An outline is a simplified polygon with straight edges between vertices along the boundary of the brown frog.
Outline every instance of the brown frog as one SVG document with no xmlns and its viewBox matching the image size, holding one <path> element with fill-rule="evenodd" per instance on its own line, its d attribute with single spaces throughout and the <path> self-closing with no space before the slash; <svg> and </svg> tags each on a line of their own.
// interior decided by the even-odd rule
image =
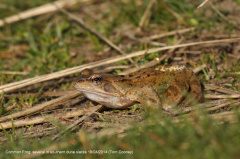
<svg viewBox="0 0 240 159">
<path fill-rule="evenodd" d="M 181 105 L 182 108 L 190 105 L 191 101 L 189 98 L 185 98 L 187 92 L 196 102 L 201 102 L 203 98 L 203 94 L 200 83 L 198 79 L 195 75 L 192 70 L 188 69 L 183 65 L 165 65 L 148 68 L 145 68 L 133 73 L 126 75 L 98 74 L 89 69 L 82 70 L 80 77 L 77 78 L 74 84 L 74 87 L 81 92 L 88 98 L 101 104 L 111 108 L 123 109 L 132 105 L 135 103 L 140 102 L 144 106 L 149 106 L 155 108 L 161 108 L 164 110 L 168 111 L 177 106 L 177 105 Z"/>
</svg>

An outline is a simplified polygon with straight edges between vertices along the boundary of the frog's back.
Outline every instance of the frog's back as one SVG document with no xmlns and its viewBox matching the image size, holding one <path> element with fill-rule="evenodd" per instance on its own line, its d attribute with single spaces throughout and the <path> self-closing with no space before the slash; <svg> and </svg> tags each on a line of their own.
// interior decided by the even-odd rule
<svg viewBox="0 0 240 159">
<path fill-rule="evenodd" d="M 123 77 L 124 81 L 124 86 L 129 85 L 129 89 L 131 87 L 143 85 L 147 85 L 150 86 L 159 94 L 163 93 L 168 87 L 169 86 L 171 82 L 178 73 L 181 72 L 187 68 L 183 65 L 164 65 L 162 66 L 157 66 L 149 68 L 145 68 L 127 75 Z M 121 82 L 117 84 L 120 84 L 121 86 Z"/>
<path fill-rule="evenodd" d="M 161 74 L 162 73 L 166 72 L 175 74 L 182 71 L 186 69 L 186 66 L 184 65 L 163 65 L 159 66 L 155 66 L 153 67 L 140 69 L 139 71 L 134 72 L 124 76 L 127 78 L 131 78 L 133 79 L 141 75 L 143 75 L 147 73 L 147 72 L 151 73 L 150 72 L 158 73 L 157 72 Z"/>
</svg>

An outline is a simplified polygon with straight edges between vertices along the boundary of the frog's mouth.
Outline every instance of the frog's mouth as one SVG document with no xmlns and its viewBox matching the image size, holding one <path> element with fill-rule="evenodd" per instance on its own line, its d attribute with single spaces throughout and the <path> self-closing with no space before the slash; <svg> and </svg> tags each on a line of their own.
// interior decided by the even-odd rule
<svg viewBox="0 0 240 159">
<path fill-rule="evenodd" d="M 98 98 L 109 99 L 111 97 L 115 97 L 113 94 L 104 92 L 105 91 L 101 92 L 100 92 L 96 90 L 91 90 L 87 88 L 83 88 L 76 85 L 74 87 L 79 91 L 81 92 L 87 97 L 92 100 L 95 100 L 96 98 L 100 99 Z"/>
<path fill-rule="evenodd" d="M 76 89 L 84 94 L 85 97 L 106 106 L 110 108 L 121 109 L 123 109 L 131 105 L 136 102 L 134 102 L 127 98 L 123 98 L 123 100 L 121 97 L 112 95 L 111 93 L 107 93 L 96 91 L 97 90 L 92 91 L 88 89 L 80 88 L 76 86 L 75 87 Z"/>
<path fill-rule="evenodd" d="M 112 93 L 114 92 L 108 93 L 110 92 L 99 91 L 94 89 L 94 90 L 88 88 L 80 87 L 77 85 L 73 86 L 79 91 L 83 93 L 83 95 L 89 99 L 106 106 L 110 108 L 119 109 L 123 109 L 135 103 L 135 101 L 133 101 L 126 97 L 122 96 L 118 93 Z"/>
</svg>

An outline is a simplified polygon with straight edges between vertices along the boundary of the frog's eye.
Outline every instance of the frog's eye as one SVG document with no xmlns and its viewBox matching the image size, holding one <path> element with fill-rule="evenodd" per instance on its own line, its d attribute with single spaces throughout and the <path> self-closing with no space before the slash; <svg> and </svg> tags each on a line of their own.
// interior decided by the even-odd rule
<svg viewBox="0 0 240 159">
<path fill-rule="evenodd" d="M 100 75 L 93 75 L 92 77 L 91 75 L 90 82 L 93 86 L 98 86 L 102 84 L 103 80 L 102 76 Z"/>
</svg>

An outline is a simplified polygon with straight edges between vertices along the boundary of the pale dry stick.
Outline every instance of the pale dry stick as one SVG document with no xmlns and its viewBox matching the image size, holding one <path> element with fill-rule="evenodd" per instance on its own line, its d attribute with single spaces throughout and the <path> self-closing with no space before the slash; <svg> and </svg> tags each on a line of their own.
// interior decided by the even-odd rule
<svg viewBox="0 0 240 159">
<path fill-rule="evenodd" d="M 0 71 L 0 74 L 6 74 L 19 75 L 28 75 L 30 73 L 28 72 L 20 72 L 6 71 Z"/>
<path fill-rule="evenodd" d="M 177 51 L 174 53 L 179 54 L 185 53 L 188 54 L 201 54 L 201 51 L 186 51 L 182 50 L 184 51 Z"/>
<path fill-rule="evenodd" d="M 199 107 L 204 108 L 208 108 L 213 107 L 218 105 L 227 103 L 231 104 L 228 99 L 220 99 L 218 100 L 210 100 L 203 103 L 199 103 L 198 106 Z M 232 102 L 238 102 L 236 100 Z"/>
<path fill-rule="evenodd" d="M 238 60 L 240 59 L 240 55 L 232 54 L 234 55 L 230 54 L 227 54 L 227 57 L 234 58 Z"/>
<path fill-rule="evenodd" d="M 12 115 L 13 120 L 14 119 L 22 116 L 28 115 L 33 113 L 44 109 L 48 107 L 58 105 L 59 103 L 60 102 L 65 101 L 67 99 L 73 98 L 80 95 L 81 93 L 78 91 L 72 91 L 72 93 L 67 94 L 63 96 L 45 103 L 37 105 L 33 107 L 27 109 L 23 111 L 19 112 L 9 115 L 5 116 L 0 118 L 0 122 L 7 121 L 5 120 L 10 120 Z"/>
<path fill-rule="evenodd" d="M 211 112 L 209 111 L 214 111 L 229 105 L 234 104 L 234 106 L 239 106 L 240 104 L 240 102 L 232 102 L 234 103 L 228 102 L 230 103 L 226 103 L 210 108 L 209 108 L 205 111 Z"/>
<path fill-rule="evenodd" d="M 175 52 L 173 51 L 177 49 L 175 48 L 171 48 L 173 49 L 169 49 L 167 52 L 169 55 L 170 53 L 169 58 L 173 58 L 174 54 L 173 52 Z M 173 46 L 175 45 L 179 45 L 184 39 L 182 36 L 180 39 L 175 42 Z"/>
<path fill-rule="evenodd" d="M 146 22 L 147 17 L 150 18 L 151 16 L 151 12 L 152 14 L 151 9 L 154 3 L 156 3 L 156 0 L 151 0 L 148 5 L 142 17 L 141 18 L 141 19 L 138 25 L 141 29 L 142 28 L 144 24 L 144 22 Z"/>
<path fill-rule="evenodd" d="M 179 34 L 185 33 L 191 31 L 193 31 L 197 28 L 193 27 L 190 27 L 192 28 L 187 28 L 179 30 L 176 30 L 165 33 L 158 34 L 147 37 L 142 38 L 142 40 L 146 40 L 145 39 L 150 41 L 153 40 L 165 37 L 174 35 Z"/>
<path fill-rule="evenodd" d="M 143 41 L 140 39 L 141 40 L 136 40 L 144 44 L 146 43 L 150 43 L 148 44 L 159 47 L 164 46 L 168 46 L 164 43 L 162 43 L 154 41 Z"/>
<path fill-rule="evenodd" d="M 238 91 L 233 90 L 225 88 L 222 88 L 222 87 L 209 84 L 204 84 L 205 89 L 208 90 L 212 90 L 223 93 L 232 95 L 235 94 L 240 94 L 240 92 Z"/>
<path fill-rule="evenodd" d="M 155 48 L 146 50 L 139 51 L 127 54 L 128 55 L 121 55 L 114 57 L 109 58 L 102 60 L 79 66 L 74 67 L 60 71 L 32 78 L 20 81 L 7 84 L 0 86 L 0 93 L 4 92 L 8 92 L 17 89 L 37 83 L 42 82 L 53 79 L 65 76 L 79 72 L 86 68 L 92 68 L 101 66 L 113 63 L 122 60 L 136 56 L 139 56 L 145 54 L 149 54 L 153 52 L 161 51 L 170 49 L 174 48 L 178 48 L 190 46 L 207 44 L 222 43 L 228 43 L 240 41 L 240 38 L 236 38 L 232 39 L 226 39 L 209 41 L 197 42 L 192 43 L 169 46 L 159 48 Z"/>
<path fill-rule="evenodd" d="M 104 106 L 101 105 L 93 107 L 93 109 L 85 114 L 84 116 L 77 120 L 72 124 L 70 125 L 63 131 L 53 137 L 52 140 L 55 140 L 59 138 L 59 136 L 63 134 L 67 131 L 73 128 L 79 124 L 81 122 L 86 119 L 86 118 L 91 116 L 94 112 L 99 111 L 104 108 Z"/>
<path fill-rule="evenodd" d="M 10 16 L 3 19 L 1 20 L 0 18 L 0 27 L 4 26 L 5 23 L 9 24 L 22 20 L 36 16 L 43 14 L 45 14 L 51 12 L 58 11 L 58 9 L 52 4 L 54 4 L 60 7 L 61 8 L 70 6 L 75 4 L 79 2 L 85 2 L 90 0 L 60 0 L 55 2 L 50 3 L 37 7 L 30 9 L 26 11 L 21 12 L 15 15 Z"/>
<path fill-rule="evenodd" d="M 208 94 L 210 95 L 206 95 L 203 97 L 210 99 L 217 99 L 228 98 L 232 99 L 233 98 L 240 98 L 240 94 L 226 95 L 212 95 Z"/>
<path fill-rule="evenodd" d="M 221 116 L 230 115 L 236 113 L 233 111 L 225 111 L 227 112 L 223 112 L 214 114 L 210 114 L 210 116 Z M 238 112 L 240 112 L 239 110 Z"/>
<path fill-rule="evenodd" d="M 226 34 L 222 35 L 200 35 L 199 39 L 200 37 L 200 39 L 209 38 L 214 38 L 218 39 L 225 38 L 236 38 L 240 37 L 240 35 L 238 34 L 232 34 L 224 35 Z"/>
<path fill-rule="evenodd" d="M 61 113 L 50 115 L 39 116 L 37 117 L 27 119 L 15 120 L 13 122 L 15 127 L 20 127 L 29 125 L 34 124 L 44 123 L 47 122 L 51 121 L 51 119 L 54 120 L 64 119 L 71 118 L 77 116 L 81 116 L 86 114 L 92 111 L 94 111 L 95 112 L 98 107 L 90 107 L 89 109 L 79 110 L 74 110 L 63 113 Z M 12 127 L 12 122 L 10 121 L 11 122 L 0 123 L 0 125 L 2 125 L 2 127 L 0 127 L 0 131 L 2 128 L 7 129 Z"/>
<path fill-rule="evenodd" d="M 140 66 L 138 67 L 140 68 L 134 68 L 128 69 L 118 74 L 121 75 L 126 75 L 130 73 L 135 72 L 139 70 L 144 68 L 148 68 L 156 65 L 162 61 L 170 55 L 167 54 L 162 55 L 164 56 L 160 56 L 162 57 L 155 60 L 151 61 Z"/>
<path fill-rule="evenodd" d="M 208 0 L 206 0 L 198 6 L 197 9 L 201 7 L 206 3 L 207 3 Z"/>
<path fill-rule="evenodd" d="M 60 8 L 56 5 L 55 5 L 61 12 L 65 14 L 69 17 L 77 22 L 85 29 L 89 31 L 107 44 L 114 49 L 123 55 L 125 55 L 127 54 L 118 47 L 118 46 L 113 43 L 108 39 L 101 34 L 96 30 L 91 27 L 91 26 L 86 23 L 79 17 L 78 17 L 75 15 L 68 12 L 64 9 Z M 127 58 L 133 65 L 134 63 L 136 67 L 138 67 L 135 63 L 131 58 Z"/>
</svg>

